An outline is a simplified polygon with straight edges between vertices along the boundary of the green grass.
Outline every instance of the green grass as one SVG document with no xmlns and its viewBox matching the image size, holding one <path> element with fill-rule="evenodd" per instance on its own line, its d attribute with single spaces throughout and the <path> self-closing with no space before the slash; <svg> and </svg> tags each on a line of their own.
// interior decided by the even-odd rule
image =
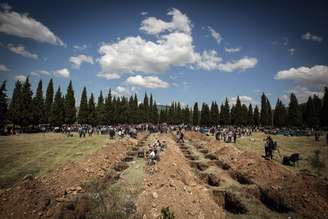
<svg viewBox="0 0 328 219">
<path fill-rule="evenodd" d="M 324 177 L 328 177 L 328 146 L 326 143 L 325 138 L 323 135 L 320 142 L 315 142 L 313 136 L 308 137 L 304 136 L 298 137 L 291 137 L 279 135 L 272 135 L 273 140 L 277 142 L 279 147 L 281 158 L 277 152 L 274 155 L 274 159 L 278 162 L 282 162 L 282 156 L 290 155 L 293 153 L 300 153 L 301 159 L 299 162 L 299 167 L 288 167 L 289 169 L 298 171 L 303 170 L 308 170 L 313 174 L 317 174 L 316 170 L 311 166 L 311 159 L 313 156 L 315 150 L 320 150 L 320 159 L 324 162 L 326 167 L 322 169 L 321 174 Z M 239 138 L 235 146 L 239 149 L 246 151 L 254 152 L 260 155 L 264 155 L 264 140 L 267 136 L 263 133 L 253 133 L 252 136 Z"/>
<path fill-rule="evenodd" d="M 79 138 L 77 134 L 75 133 L 74 137 L 66 137 L 64 134 L 50 133 L 43 134 L 39 133 L 37 134 L 22 134 L 14 136 L 0 136 L 0 188 L 12 184 L 18 179 L 29 173 L 35 175 L 42 175 L 55 168 L 60 164 L 68 160 L 74 160 L 79 159 L 95 151 L 105 144 L 114 141 L 109 139 L 108 136 L 96 135 L 91 137 Z"/>
</svg>

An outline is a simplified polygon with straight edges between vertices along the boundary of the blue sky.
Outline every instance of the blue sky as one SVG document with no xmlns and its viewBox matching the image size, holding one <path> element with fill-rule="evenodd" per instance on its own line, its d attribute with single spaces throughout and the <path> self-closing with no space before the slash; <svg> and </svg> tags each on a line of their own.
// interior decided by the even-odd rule
<svg viewBox="0 0 328 219">
<path fill-rule="evenodd" d="M 44 90 L 50 78 L 54 79 L 55 85 L 66 89 L 69 80 L 73 80 L 73 84 L 78 100 L 83 86 L 96 95 L 102 90 L 106 93 L 110 87 L 115 95 L 128 95 L 135 92 L 141 97 L 145 92 L 152 93 L 159 104 L 168 104 L 174 99 L 190 105 L 197 101 L 201 102 L 222 101 L 226 96 L 233 102 L 237 95 L 242 96 L 242 102 L 258 104 L 262 91 L 267 94 L 273 106 L 279 96 L 287 104 L 289 92 L 295 92 L 302 103 L 310 95 L 317 94 L 322 96 L 322 87 L 328 85 L 328 53 L 327 36 L 328 18 L 326 1 L 239 1 L 76 1 L 9 1 L 1 2 L 0 23 L 0 81 L 7 80 L 8 94 L 11 95 L 15 80 L 30 76 L 34 90 L 38 80 L 43 79 Z"/>
</svg>

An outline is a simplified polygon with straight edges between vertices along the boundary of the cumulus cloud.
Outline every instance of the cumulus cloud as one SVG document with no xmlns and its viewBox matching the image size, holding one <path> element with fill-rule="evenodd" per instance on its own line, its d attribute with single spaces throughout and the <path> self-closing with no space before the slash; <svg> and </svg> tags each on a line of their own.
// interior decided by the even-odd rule
<svg viewBox="0 0 328 219">
<path fill-rule="evenodd" d="M 160 19 L 158 19 L 154 17 L 149 17 L 144 20 L 143 20 L 141 25 L 140 30 L 144 31 L 149 34 L 156 35 L 166 31 L 173 32 L 171 31 L 176 31 L 183 32 L 189 34 L 191 33 L 191 22 L 187 16 L 178 10 L 174 8 L 167 13 L 167 15 L 172 16 L 172 20 L 169 22 L 164 21 Z"/>
<path fill-rule="evenodd" d="M 22 82 L 25 82 L 27 77 L 24 75 L 17 75 L 16 77 L 15 75 L 15 79 Z"/>
<path fill-rule="evenodd" d="M 26 14 L 21 14 L 15 11 L 11 11 L 11 6 L 7 7 L 2 7 L 0 11 L 0 31 L 9 35 L 13 35 L 19 37 L 32 39 L 40 42 L 44 42 L 49 43 L 54 45 L 65 46 L 61 39 L 52 32 L 45 26 L 41 22 L 37 21 L 31 17 Z"/>
<path fill-rule="evenodd" d="M 18 45 L 16 46 L 12 44 L 8 44 L 7 47 L 11 52 L 21 55 L 27 58 L 36 59 L 38 59 L 38 55 L 36 54 L 30 53 L 32 52 L 27 51 L 23 45 Z"/>
<path fill-rule="evenodd" d="M 319 36 L 309 33 L 311 32 L 306 32 L 308 33 L 303 34 L 301 38 L 304 40 L 308 40 L 320 43 L 323 41 L 323 38 Z"/>
<path fill-rule="evenodd" d="M 238 52 L 242 49 L 238 47 L 234 48 L 224 48 L 225 52 L 232 53 Z"/>
<path fill-rule="evenodd" d="M 118 86 L 113 90 L 111 91 L 112 95 L 117 96 L 129 96 L 130 94 L 131 93 L 129 88 L 122 86 Z"/>
<path fill-rule="evenodd" d="M 225 63 L 215 50 L 207 50 L 200 53 L 195 51 L 195 47 L 193 43 L 193 38 L 191 34 L 191 23 L 188 17 L 177 9 L 173 9 L 167 14 L 172 16 L 172 22 L 166 22 L 156 18 L 147 18 L 143 21 L 140 29 L 150 34 L 156 34 L 156 41 L 145 40 L 140 36 L 132 36 L 120 39 L 113 43 L 103 43 L 98 50 L 100 57 L 98 61 L 102 69 L 98 76 L 108 79 L 115 79 L 120 78 L 122 74 L 129 73 L 160 73 L 165 72 L 172 67 L 178 66 L 181 67 L 197 68 L 205 70 L 213 70 L 226 71 L 230 72 L 236 70 L 243 70 L 254 67 L 258 61 L 254 58 L 245 57 L 239 60 Z"/>
<path fill-rule="evenodd" d="M 303 67 L 295 68 L 291 68 L 287 70 L 283 70 L 278 72 L 275 76 L 274 78 L 277 80 L 292 80 L 306 84 L 319 84 L 317 85 L 324 84 L 328 84 L 328 66 L 322 65 L 316 65 L 312 67 L 301 66 Z"/>
<path fill-rule="evenodd" d="M 142 17 L 143 16 L 145 16 L 149 13 L 145 11 L 141 12 Z"/>
<path fill-rule="evenodd" d="M 144 77 L 140 75 L 135 75 L 137 76 L 131 76 L 127 78 L 126 83 L 133 86 L 136 86 L 150 88 L 167 88 L 170 86 L 169 83 L 166 82 L 160 79 L 156 76 L 150 76 Z"/>
<path fill-rule="evenodd" d="M 59 69 L 54 71 L 54 75 L 60 77 L 68 78 L 70 75 L 70 73 L 68 69 L 66 68 L 62 68 L 64 69 Z"/>
<path fill-rule="evenodd" d="M 9 69 L 6 65 L 2 64 L 0 64 L 0 71 L 9 71 Z"/>
<path fill-rule="evenodd" d="M 211 35 L 216 41 L 219 45 L 223 39 L 220 33 L 214 30 L 212 27 L 209 26 L 207 27 Z"/>
<path fill-rule="evenodd" d="M 93 58 L 91 56 L 87 56 L 83 54 L 79 54 L 81 55 L 75 56 L 70 57 L 69 62 L 72 64 L 73 68 L 79 69 L 82 63 L 84 62 L 92 64 L 94 64 Z"/>
</svg>

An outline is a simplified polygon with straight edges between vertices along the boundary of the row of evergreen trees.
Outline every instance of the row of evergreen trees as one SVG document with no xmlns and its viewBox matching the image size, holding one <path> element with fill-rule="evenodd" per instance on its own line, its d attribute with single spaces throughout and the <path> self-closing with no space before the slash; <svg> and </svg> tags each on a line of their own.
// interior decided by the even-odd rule
<svg viewBox="0 0 328 219">
<path fill-rule="evenodd" d="M 74 89 L 70 80 L 65 96 L 59 86 L 55 92 L 52 78 L 48 83 L 45 98 L 43 94 L 43 85 L 40 79 L 34 97 L 31 89 L 31 85 L 27 77 L 26 82 L 16 81 L 11 100 L 8 105 L 5 85 L 7 83 L 3 82 L 0 88 L 0 129 L 3 129 L 4 125 L 9 123 L 23 127 L 34 126 L 40 124 L 49 124 L 53 126 L 59 126 L 63 124 L 71 124 L 75 123 L 96 125 L 119 124 L 158 123 L 181 124 L 181 123 L 206 126 L 219 125 L 247 125 L 285 127 L 285 126 L 298 127 L 304 126 L 311 127 L 328 126 L 328 88 L 326 87 L 324 91 L 324 96 L 321 100 L 318 96 L 309 97 L 307 102 L 303 104 L 299 104 L 296 97 L 292 92 L 288 107 L 285 106 L 279 98 L 273 111 L 270 102 L 263 92 L 261 99 L 261 109 L 256 105 L 253 110 L 253 104 L 246 105 L 241 103 L 240 98 L 237 97 L 236 103 L 231 106 L 227 98 L 219 107 L 218 102 L 213 102 L 209 105 L 204 102 L 200 108 L 196 102 L 192 108 L 184 107 L 178 102 L 174 102 L 169 106 L 163 106 L 159 109 L 152 96 L 145 94 L 143 102 L 139 102 L 136 94 L 129 97 L 120 97 L 112 96 L 111 91 L 104 97 L 101 91 L 96 104 L 94 95 L 91 93 L 89 99 L 85 86 L 82 92 L 79 109 L 77 110 L 75 103 Z"/>
</svg>

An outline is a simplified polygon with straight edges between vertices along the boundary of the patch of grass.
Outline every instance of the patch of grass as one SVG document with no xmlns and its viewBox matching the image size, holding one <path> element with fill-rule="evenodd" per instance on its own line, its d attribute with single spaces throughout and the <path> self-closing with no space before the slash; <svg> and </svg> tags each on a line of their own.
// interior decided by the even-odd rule
<svg viewBox="0 0 328 219">
<path fill-rule="evenodd" d="M 82 158 L 86 155 L 95 151 L 105 144 L 116 140 L 110 140 L 108 136 L 104 135 L 96 135 L 91 137 L 79 138 L 77 134 L 72 137 L 68 137 L 59 133 L 39 133 L 37 134 L 22 134 L 14 136 L 0 136 L 0 187 L 12 184 L 18 179 L 29 173 L 36 175 L 42 175 L 55 168 L 64 161 L 70 160 L 74 160 Z"/>
<path fill-rule="evenodd" d="M 315 142 L 313 135 L 309 137 L 305 136 L 296 137 L 296 136 L 291 137 L 279 135 L 272 135 L 273 141 L 277 141 L 281 157 L 276 151 L 274 154 L 274 158 L 276 161 L 281 163 L 283 156 L 288 156 L 294 153 L 299 153 L 301 158 L 298 167 L 286 167 L 290 169 L 298 171 L 302 170 L 306 170 L 313 174 L 317 174 L 317 169 L 312 166 L 311 163 L 313 156 L 316 150 L 321 150 L 320 159 L 324 162 L 323 166 L 326 166 L 321 169 L 321 173 L 322 177 L 328 177 L 328 168 L 327 170 L 328 162 L 328 145 L 326 145 L 325 139 L 322 137 L 320 142 Z M 254 152 L 260 155 L 264 155 L 264 139 L 268 136 L 263 133 L 257 132 L 259 133 L 253 133 L 252 136 L 239 138 L 234 146 L 241 150 Z"/>
</svg>

